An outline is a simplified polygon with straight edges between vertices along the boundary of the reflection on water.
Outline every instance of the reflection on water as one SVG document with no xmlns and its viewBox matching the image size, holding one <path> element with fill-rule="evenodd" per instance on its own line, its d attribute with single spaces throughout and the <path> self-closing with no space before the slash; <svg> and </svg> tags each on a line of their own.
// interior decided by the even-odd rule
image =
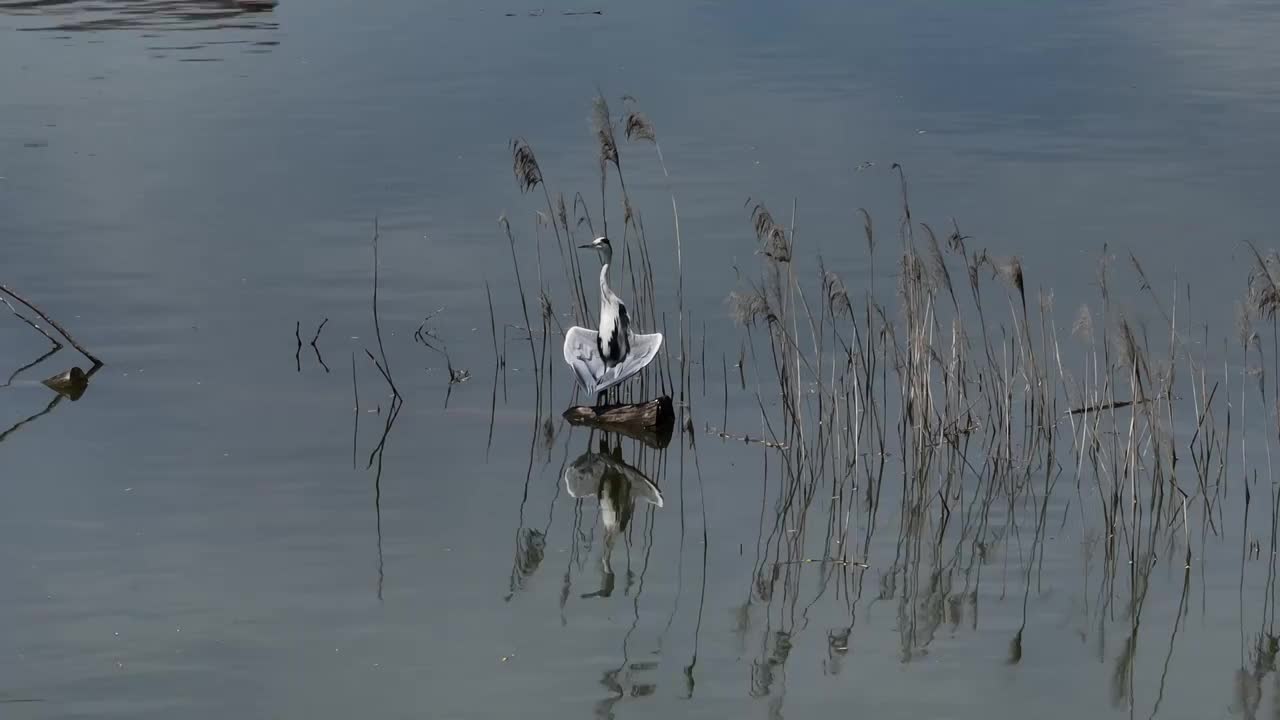
<svg viewBox="0 0 1280 720">
<path fill-rule="evenodd" d="M 104 365 L 92 356 L 93 364 L 87 373 L 77 365 L 51 376 L 40 382 L 55 394 L 43 409 L 18 421 L 0 433 L 0 443 L 19 429 L 52 412 L 64 398 L 76 402 L 84 395 L 92 378 Z M 9 374 L 6 381 L 0 385 L 0 390 L 12 388 L 20 376 L 40 366 L 64 348 L 64 343 L 34 320 L 20 312 L 7 297 L 12 297 L 37 313 L 41 312 L 7 288 L 0 287 L 0 300 L 17 319 L 43 337 L 50 344 L 48 349 L 29 361 L 19 366 Z M 82 347 L 66 336 L 69 342 L 77 348 Z M 51 327 L 56 325 L 52 322 L 47 322 Z M 41 314 L 42 319 L 48 320 Z"/>
<path fill-rule="evenodd" d="M 616 539 L 628 530 L 638 500 L 661 509 L 663 500 L 660 490 L 638 470 L 623 461 L 621 445 L 616 445 L 610 450 L 608 436 L 600 438 L 600 452 L 587 452 L 577 458 L 564 472 L 565 486 L 570 497 L 577 499 L 597 497 L 599 505 L 600 518 L 604 533 L 604 545 L 601 557 L 602 585 L 600 590 L 582 595 L 582 597 L 610 597 L 614 587 L 614 574 L 612 566 L 612 554 Z"/>
<path fill-rule="evenodd" d="M 613 718 L 615 705 L 626 698 L 648 698 L 659 689 L 655 679 L 660 663 L 655 659 L 633 659 L 633 645 L 640 630 L 646 579 L 655 556 L 657 512 L 668 504 L 658 483 L 667 470 L 668 452 L 613 433 L 594 431 L 586 433 L 587 449 L 569 461 L 571 446 L 582 437 L 561 417 L 558 432 L 552 418 L 536 417 L 532 425 L 527 471 L 519 509 L 514 559 L 506 602 L 525 592 L 549 555 L 549 548 L 565 555 L 565 567 L 559 583 L 560 626 L 568 627 L 571 602 L 586 601 L 576 612 L 590 612 L 601 601 L 617 598 L 617 592 L 630 601 L 630 622 L 621 636 L 618 661 L 598 670 L 594 683 L 605 695 L 593 704 L 594 717 Z M 556 480 L 545 520 L 536 527 L 528 525 L 529 502 L 538 495 L 533 479 Z M 572 515 L 557 527 L 555 511 L 563 492 L 572 502 Z M 658 646 L 670 630 L 681 605 L 679 590 L 658 641 Z M 684 534 L 682 522 L 681 552 L 658 563 L 682 565 Z M 563 440 L 563 460 L 557 465 L 554 461 L 556 440 Z M 591 564 L 599 568 L 598 574 L 587 572 Z M 590 507 L 589 499 L 597 501 L 594 510 Z"/>
<path fill-rule="evenodd" d="M 45 407 L 37 412 L 18 421 L 0 433 L 0 443 L 23 427 L 50 413 L 66 398 L 75 403 L 83 396 L 88 387 L 90 379 L 100 370 L 101 366 L 93 366 L 87 373 L 77 366 L 42 381 L 54 394 Z M 1 389 L 11 386 L 15 377 L 21 372 L 37 365 L 52 354 L 54 350 L 15 372 Z"/>
<path fill-rule="evenodd" d="M 107 2 L 100 0 L 0 0 L 0 15 L 12 15 L 23 21 L 18 29 L 31 32 L 56 33 L 55 38 L 70 39 L 69 33 L 92 33 L 102 31 L 142 31 L 142 38 L 160 38 L 172 32 L 180 32 L 194 38 L 200 32 L 246 32 L 250 34 L 159 44 L 149 47 L 159 57 L 168 52 L 187 52 L 206 49 L 212 46 L 245 46 L 244 52 L 254 54 L 268 52 L 280 43 L 271 32 L 280 28 L 273 10 L 275 3 L 268 0 L 130 0 L 123 2 Z M 183 62 L 217 62 L 218 57 L 180 57 Z"/>
<path fill-rule="evenodd" d="M 245 29 L 273 29 L 279 26 L 270 12 L 271 4 L 231 0 L 131 0 L 127 2 L 104 2 L 100 0 L 0 0 L 0 13 L 49 18 L 54 23 L 24 29 L 49 31 L 78 32 L 108 30 L 211 30 L 232 28 Z"/>
<path fill-rule="evenodd" d="M 614 547 L 619 536 L 625 539 L 627 569 L 624 593 L 630 596 L 636 577 L 631 568 L 633 543 L 628 532 L 638 504 L 658 510 L 665 505 L 661 490 L 640 470 L 624 460 L 621 439 L 605 433 L 599 439 L 598 451 L 588 451 L 577 457 L 563 472 L 564 485 L 569 496 L 578 500 L 577 509 L 581 511 L 581 499 L 593 497 L 597 498 L 600 524 L 603 529 L 603 545 L 600 551 L 600 585 L 598 589 L 580 594 L 581 599 L 611 598 L 615 589 L 616 577 L 613 566 Z M 651 678 L 659 663 L 653 661 L 632 661 L 631 643 L 640 623 L 640 607 L 654 543 L 655 515 L 648 512 L 644 524 L 642 550 L 638 580 L 632 602 L 632 620 L 622 640 L 619 664 L 603 671 L 598 682 L 607 694 L 594 705 L 594 717 L 613 719 L 615 706 L 626 697 L 642 698 L 654 695 L 658 686 Z M 575 515 L 575 526 L 581 534 L 582 520 L 580 512 Z M 637 451 L 643 459 L 646 454 L 637 443 Z M 584 553 L 590 553 L 590 542 L 586 542 Z"/>
</svg>

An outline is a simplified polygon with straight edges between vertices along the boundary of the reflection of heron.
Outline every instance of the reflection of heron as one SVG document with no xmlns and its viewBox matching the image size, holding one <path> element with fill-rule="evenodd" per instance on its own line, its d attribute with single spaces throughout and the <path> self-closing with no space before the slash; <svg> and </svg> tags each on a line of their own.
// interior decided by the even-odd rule
<svg viewBox="0 0 1280 720">
<path fill-rule="evenodd" d="M 597 404 L 601 403 L 603 392 L 635 375 L 652 361 L 660 348 L 663 337 L 660 333 L 648 334 L 636 334 L 631 331 L 630 320 L 626 307 L 608 285 L 608 275 L 612 254 L 611 245 L 606 237 L 598 237 L 589 245 L 579 247 L 598 250 L 601 258 L 599 331 L 594 331 L 579 327 L 571 327 L 566 334 L 564 349 L 565 360 L 574 371 L 579 383 L 586 392 L 597 395 Z"/>
<path fill-rule="evenodd" d="M 629 526 L 638 499 L 660 508 L 664 505 L 660 489 L 638 470 L 622 461 L 619 447 L 611 451 L 601 452 L 587 452 L 580 456 L 565 470 L 564 479 L 569 496 L 578 499 L 597 496 L 605 535 L 605 544 L 601 562 L 604 575 L 604 585 L 599 592 L 588 594 L 583 597 L 599 596 L 608 597 L 613 589 L 614 575 L 611 565 L 611 554 L 614 542 Z"/>
</svg>

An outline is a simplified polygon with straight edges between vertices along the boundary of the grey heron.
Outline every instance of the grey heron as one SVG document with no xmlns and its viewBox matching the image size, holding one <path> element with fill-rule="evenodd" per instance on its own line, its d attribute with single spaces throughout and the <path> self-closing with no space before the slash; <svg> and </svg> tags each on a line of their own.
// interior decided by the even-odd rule
<svg viewBox="0 0 1280 720">
<path fill-rule="evenodd" d="M 635 375 L 652 361 L 661 347 L 663 337 L 660 333 L 637 334 L 632 331 L 627 308 L 609 286 L 608 278 L 612 254 L 611 242 L 605 237 L 597 237 L 592 243 L 578 247 L 597 251 L 601 259 L 599 331 L 574 326 L 567 331 L 563 351 L 566 362 L 573 370 L 581 387 L 588 393 L 597 395 L 597 405 L 602 402 L 604 391 L 621 383 Z"/>
</svg>

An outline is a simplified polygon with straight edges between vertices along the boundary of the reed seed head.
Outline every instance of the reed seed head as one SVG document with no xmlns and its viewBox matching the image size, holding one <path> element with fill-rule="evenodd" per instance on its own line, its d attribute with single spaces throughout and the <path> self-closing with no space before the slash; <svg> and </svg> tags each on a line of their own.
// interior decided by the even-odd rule
<svg viewBox="0 0 1280 720">
<path fill-rule="evenodd" d="M 522 193 L 526 193 L 538 186 L 543 180 L 541 171 L 531 146 L 522 137 L 511 140 L 511 146 L 513 161 L 513 171 L 520 189 Z"/>
<path fill-rule="evenodd" d="M 832 272 L 824 272 L 823 278 L 829 309 L 833 317 L 845 316 L 845 317 L 853 318 L 853 309 L 846 288 L 838 276 Z"/>
<path fill-rule="evenodd" d="M 557 205 L 556 210 L 561 226 L 567 229 L 569 229 L 567 209 L 563 193 L 557 193 Z"/>
<path fill-rule="evenodd" d="M 747 293 L 731 292 L 727 299 L 731 318 L 740 326 L 754 325 L 760 319 L 769 319 L 773 314 L 768 301 L 764 294 L 755 289 Z"/>
<path fill-rule="evenodd" d="M 751 217 L 754 229 L 758 239 L 762 245 L 760 252 L 770 259 L 779 262 L 790 262 L 791 258 L 790 246 L 788 242 L 786 230 L 776 222 L 771 214 L 763 204 L 757 204 L 753 206 Z"/>
<path fill-rule="evenodd" d="M 1087 304 L 1080 306 L 1072 326 L 1072 336 L 1082 341 L 1087 342 L 1092 340 L 1094 334 L 1092 314 Z"/>
<path fill-rule="evenodd" d="M 1022 264 L 1019 257 L 1014 256 L 1007 258 L 988 258 L 994 272 L 1020 292 L 1024 292 L 1024 280 Z"/>
<path fill-rule="evenodd" d="M 647 141 L 656 144 L 656 132 L 650 120 L 642 113 L 634 110 L 627 113 L 625 120 L 625 135 L 629 141 Z"/>
<path fill-rule="evenodd" d="M 610 162 L 620 169 L 620 161 L 609 107 L 603 95 L 596 95 L 593 101 L 593 112 L 592 116 L 593 128 L 597 138 L 601 167 Z"/>
</svg>

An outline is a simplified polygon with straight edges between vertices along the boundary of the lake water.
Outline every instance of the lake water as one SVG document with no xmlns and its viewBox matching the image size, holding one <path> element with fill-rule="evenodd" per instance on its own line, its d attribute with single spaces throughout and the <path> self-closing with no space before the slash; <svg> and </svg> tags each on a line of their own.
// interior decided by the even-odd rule
<svg viewBox="0 0 1280 720">
<path fill-rule="evenodd" d="M 0 282 L 39 306 L 105 362 L 79 400 L 62 399 L 37 381 L 87 361 L 68 347 L 15 377 L 0 395 L 0 718 L 75 718 L 899 717 L 903 718 L 1250 717 L 1280 713 L 1275 637 L 1274 495 L 1268 473 L 1275 410 L 1258 401 L 1234 339 L 1232 305 L 1244 295 L 1253 244 L 1271 248 L 1280 158 L 1280 8 L 1265 2 L 1032 1 L 527 3 L 290 0 L 262 13 L 215 1 L 0 1 Z M 1037 478 L 1032 494 L 913 536 L 900 468 L 888 470 L 877 514 L 851 502 L 844 533 L 828 533 L 828 494 L 865 492 L 860 479 L 821 479 L 811 513 L 788 507 L 785 451 L 716 435 L 767 437 L 753 385 L 774 372 L 766 352 L 738 373 L 746 332 L 731 321 L 724 299 L 760 266 L 750 207 L 764 201 L 794 234 L 798 270 L 816 272 L 818 254 L 854 294 L 876 283 L 892 299 L 900 199 L 896 162 L 905 167 L 915 217 L 949 233 L 953 216 L 976 248 L 1022 257 L 1028 289 L 1051 289 L 1064 327 L 1079 303 L 1097 299 L 1096 264 L 1106 245 L 1120 274 L 1137 255 L 1156 292 L 1211 332 L 1201 351 L 1234 403 L 1229 485 L 1216 511 L 1162 527 L 1151 570 L 1134 586 L 1122 552 L 1116 588 L 1108 589 L 1099 541 L 1108 534 L 1092 479 L 1078 487 L 1071 458 L 1056 485 Z M 602 218 L 592 99 L 599 91 L 621 118 L 629 94 L 654 124 L 671 184 L 648 143 L 624 144 L 621 166 L 653 254 L 668 347 L 678 343 L 671 189 L 678 198 L 692 379 L 675 438 L 663 451 L 566 425 L 559 415 L 574 399 L 557 329 L 573 321 L 541 189 L 522 195 L 512 175 L 511 138 L 530 142 L 551 192 L 581 193 L 597 230 Z M 509 219 L 536 329 L 539 246 L 556 317 L 542 364 L 552 378 L 538 389 L 502 215 Z M 42 356 L 50 343 L 0 307 L 0 377 Z M 377 219 L 381 344 L 403 402 L 395 402 L 371 357 L 383 360 L 371 312 Z M 882 254 L 868 262 L 859 207 L 875 216 Z M 606 215 L 613 238 L 625 219 L 612 167 Z M 1185 449 L 1198 424 L 1186 389 L 1177 443 Z M 496 373 L 487 283 L 506 366 Z M 585 259 L 588 300 L 595 303 L 595 259 Z M 1130 273 L 1116 292 L 1143 296 Z M 1178 482 L 1193 487 L 1183 449 Z M 1184 531 L 1195 556 L 1184 578 Z"/>
</svg>

